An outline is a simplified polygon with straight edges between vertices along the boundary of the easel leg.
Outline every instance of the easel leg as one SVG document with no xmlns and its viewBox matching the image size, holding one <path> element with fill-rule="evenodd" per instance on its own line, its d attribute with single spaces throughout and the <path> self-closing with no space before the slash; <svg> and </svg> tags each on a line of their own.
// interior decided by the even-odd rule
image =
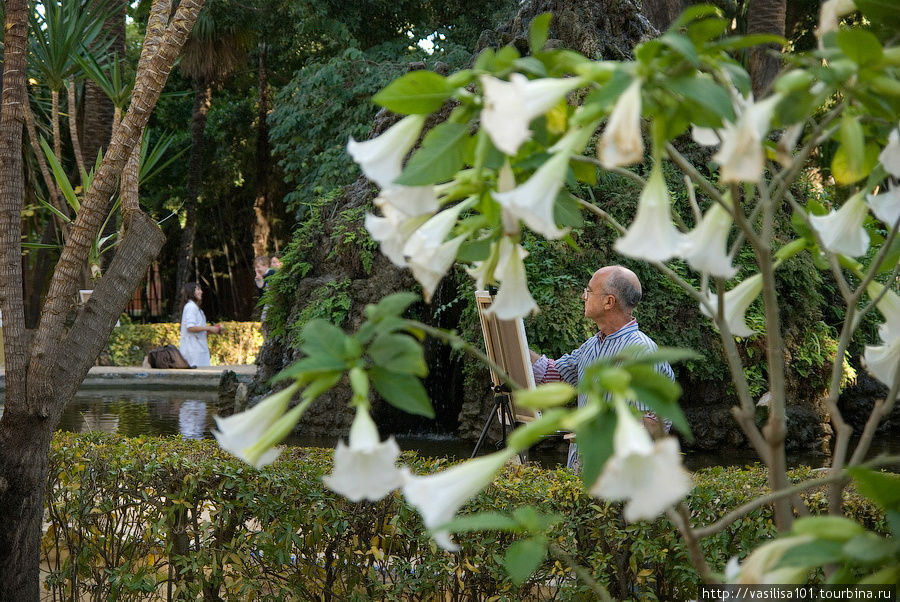
<svg viewBox="0 0 900 602">
<path fill-rule="evenodd" d="M 495 417 L 497 412 L 496 405 L 491 410 L 490 414 L 483 428 L 479 438 L 473 451 L 470 458 L 474 458 L 477 454 L 483 443 L 486 437 L 490 427 Z"/>
</svg>

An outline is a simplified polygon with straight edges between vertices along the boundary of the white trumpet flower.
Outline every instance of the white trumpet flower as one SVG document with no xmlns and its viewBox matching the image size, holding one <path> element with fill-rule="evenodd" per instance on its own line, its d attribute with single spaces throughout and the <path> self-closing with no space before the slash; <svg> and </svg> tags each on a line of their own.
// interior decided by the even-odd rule
<svg viewBox="0 0 900 602">
<path fill-rule="evenodd" d="M 251 450 L 263 437 L 269 429 L 279 421 L 285 413 L 292 397 L 301 386 L 296 383 L 267 397 L 249 410 L 223 418 L 218 416 L 214 417 L 217 427 L 212 432 L 221 447 L 233 455 L 258 468 L 273 463 L 282 450 L 274 447 L 263 450 Z"/>
<path fill-rule="evenodd" d="M 606 127 L 598 142 L 597 153 L 600 161 L 604 168 L 608 169 L 638 163 L 643 160 L 644 152 L 644 147 L 641 135 L 640 121 L 641 117 L 641 83 L 640 79 L 635 79 L 621 95 L 614 106 Z"/>
<path fill-rule="evenodd" d="M 864 352 L 865 365 L 868 371 L 878 380 L 887 386 L 892 387 L 898 376 L 898 370 L 900 370 L 900 336 L 890 341 L 885 341 L 885 345 L 875 346 L 866 346 Z"/>
<path fill-rule="evenodd" d="M 755 274 L 724 294 L 724 319 L 729 329 L 733 335 L 743 337 L 750 337 L 754 332 L 746 323 L 745 314 L 750 305 L 759 295 L 762 290 L 762 274 Z M 718 304 L 717 294 L 709 294 L 708 299 L 714 310 Z M 714 314 L 708 311 L 705 305 L 701 304 L 700 308 L 702 313 L 709 318 L 714 319 Z"/>
<path fill-rule="evenodd" d="M 879 327 L 879 333 L 883 341 L 889 342 L 900 337 L 900 295 L 889 289 L 884 292 L 876 306 L 886 321 Z M 878 298 L 881 294 L 885 287 L 878 282 L 872 281 L 867 285 L 867 293 L 873 299 Z"/>
<path fill-rule="evenodd" d="M 482 125 L 496 147 L 507 155 L 515 155 L 522 144 L 531 137 L 529 125 L 532 120 L 545 113 L 570 91 L 581 83 L 580 78 L 547 78 L 530 80 L 520 73 L 513 73 L 508 82 L 486 75 L 481 75 L 481 82 L 484 93 L 483 107 L 480 118 Z"/>
<path fill-rule="evenodd" d="M 700 272 L 727 279 L 733 277 L 737 271 L 727 253 L 727 242 L 732 223 L 732 218 L 728 210 L 719 203 L 713 203 L 695 229 L 685 235 L 679 255 L 687 261 L 691 267 Z"/>
<path fill-rule="evenodd" d="M 452 542 L 448 531 L 436 529 L 452 520 L 459 509 L 470 499 L 491 483 L 496 475 L 508 460 L 516 454 L 514 449 L 507 448 L 495 453 L 466 461 L 441 472 L 425 476 L 409 475 L 403 489 L 403 493 L 407 501 L 416 508 L 422 517 L 424 525 L 432 532 L 432 537 L 441 548 L 451 551 L 459 550 L 459 546 Z"/>
<path fill-rule="evenodd" d="M 879 155 L 879 160 L 885 169 L 889 173 L 896 178 L 900 179 L 900 128 L 896 128 L 890 132 L 888 142 Z"/>
<path fill-rule="evenodd" d="M 721 147 L 712 158 L 720 165 L 720 181 L 725 182 L 758 182 L 763 174 L 765 159 L 763 144 L 776 105 L 781 99 L 780 95 L 776 94 L 760 102 L 747 101 L 736 123 L 726 123 L 720 134 L 722 141 Z"/>
<path fill-rule="evenodd" d="M 387 257 L 398 267 L 406 267 L 407 263 L 403 251 L 409 239 L 416 230 L 428 220 L 428 215 L 421 215 L 411 217 L 390 205 L 384 205 L 382 209 L 383 217 L 379 217 L 369 213 L 365 215 L 364 223 L 367 230 L 375 241 L 379 243 L 381 251 Z"/>
<path fill-rule="evenodd" d="M 377 501 L 405 483 L 407 473 L 395 466 L 401 450 L 392 436 L 381 443 L 377 428 L 367 409 L 358 408 L 349 432 L 349 446 L 340 440 L 335 448 L 333 472 L 322 479 L 326 487 L 354 502 L 362 500 Z"/>
<path fill-rule="evenodd" d="M 673 437 L 666 437 L 655 442 L 622 401 L 616 401 L 617 419 L 613 440 L 614 453 L 607 461 L 600 476 L 590 489 L 591 495 L 613 501 L 627 500 L 624 511 L 625 519 L 630 522 L 643 519 L 651 520 L 686 496 L 693 487 L 690 476 L 683 467 L 678 441 Z"/>
<path fill-rule="evenodd" d="M 820 42 L 821 49 L 821 40 L 824 35 L 832 31 L 838 31 L 840 18 L 856 10 L 856 6 L 854 0 L 827 0 L 821 4 L 819 24 L 815 33 Z"/>
<path fill-rule="evenodd" d="M 390 206 L 411 217 L 427 214 L 432 214 L 438 209 L 439 205 L 435 191 L 435 187 L 429 186 L 410 187 L 397 185 L 393 185 L 383 189 L 374 201 L 375 205 L 381 208 Z"/>
<path fill-rule="evenodd" d="M 886 224 L 888 228 L 892 228 L 900 218 L 900 186 L 892 186 L 885 191 L 877 195 L 867 195 L 868 204 L 874 215 L 880 220 Z"/>
<path fill-rule="evenodd" d="M 423 288 L 425 301 L 429 302 L 440 281 L 455 261 L 457 251 L 467 235 L 461 235 L 445 242 L 446 238 L 456 224 L 460 213 L 464 209 L 471 206 L 473 202 L 463 202 L 443 211 L 431 218 L 411 234 L 403 249 L 403 253 L 414 276 Z"/>
<path fill-rule="evenodd" d="M 615 241 L 614 246 L 615 250 L 624 255 L 649 261 L 665 261 L 677 255 L 683 243 L 683 236 L 673 224 L 670 211 L 670 199 L 660 165 L 656 163 L 641 194 L 635 219 L 624 235 Z"/>
<path fill-rule="evenodd" d="M 560 229 L 555 225 L 554 210 L 556 199 L 563 186 L 568 168 L 570 149 L 566 148 L 551 156 L 551 158 L 538 168 L 526 182 L 508 191 L 491 193 L 493 197 L 505 211 L 520 219 L 531 229 L 550 239 L 558 239 L 565 235 L 568 229 Z"/>
<path fill-rule="evenodd" d="M 513 320 L 519 317 L 524 317 L 538 310 L 538 306 L 531 295 L 528 286 L 524 263 L 524 259 L 529 253 L 520 245 L 515 243 L 508 237 L 504 236 L 499 244 L 497 264 L 493 275 L 495 280 L 500 282 L 499 290 L 489 310 L 500 320 Z"/>
<path fill-rule="evenodd" d="M 404 118 L 389 128 L 379 136 L 373 139 L 361 142 L 355 140 L 351 137 L 347 145 L 347 151 L 360 166 L 366 177 L 383 188 L 389 187 L 402 171 L 402 162 L 408 152 L 415 144 L 425 122 L 425 115 L 411 115 Z"/>
<path fill-rule="evenodd" d="M 811 225 L 818 233 L 825 248 L 831 252 L 853 257 L 864 255 L 868 249 L 870 238 L 863 225 L 868 213 L 868 208 L 863 197 L 863 193 L 859 192 L 848 199 L 838 211 L 831 210 L 826 216 L 810 216 Z"/>
<path fill-rule="evenodd" d="M 736 568 L 733 563 L 729 561 L 729 582 L 743 584 L 794 584 L 803 583 L 807 572 L 805 568 L 791 567 L 775 568 L 787 551 L 796 546 L 812 542 L 815 538 L 810 535 L 800 535 L 777 538 L 760 546 L 751 553 L 739 567 L 739 572 L 735 575 Z"/>
</svg>

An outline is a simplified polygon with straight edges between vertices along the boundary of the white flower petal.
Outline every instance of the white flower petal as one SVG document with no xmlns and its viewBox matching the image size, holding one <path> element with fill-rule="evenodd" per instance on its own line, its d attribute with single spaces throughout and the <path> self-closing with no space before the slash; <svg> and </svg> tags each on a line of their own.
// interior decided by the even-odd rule
<svg viewBox="0 0 900 602">
<path fill-rule="evenodd" d="M 564 183 L 568 168 L 569 151 L 565 149 L 555 154 L 535 171 L 533 175 L 526 182 L 511 190 L 504 192 L 495 192 L 491 195 L 504 209 L 521 220 L 531 229 L 551 239 L 561 238 L 568 230 L 556 227 L 554 216 L 554 208 L 557 197 Z"/>
<path fill-rule="evenodd" d="M 483 127 L 496 147 L 507 155 L 515 155 L 522 144 L 532 136 L 528 125 L 533 119 L 549 110 L 567 93 L 579 84 L 580 80 L 573 78 L 558 79 L 552 78 L 529 80 L 522 74 L 514 73 L 508 82 L 483 74 L 480 79 L 484 93 L 483 106 L 480 119 Z"/>
<path fill-rule="evenodd" d="M 280 453 L 280 449 L 272 448 L 263 452 L 259 458 L 248 456 L 247 451 L 257 443 L 271 426 L 275 424 L 284 414 L 293 395 L 299 388 L 299 384 L 294 384 L 269 396 L 248 410 L 225 418 L 217 416 L 214 417 L 217 427 L 212 432 L 221 447 L 233 455 L 259 468 L 273 462 Z"/>
<path fill-rule="evenodd" d="M 732 216 L 725 207 L 718 203 L 713 203 L 695 229 L 684 236 L 683 243 L 679 255 L 687 261 L 691 267 L 700 272 L 727 279 L 733 277 L 737 271 L 727 253 L 727 242 L 732 223 Z"/>
<path fill-rule="evenodd" d="M 607 169 L 638 163 L 643 160 L 644 150 L 640 127 L 641 109 L 641 83 L 640 79 L 635 79 L 621 95 L 614 106 L 606 127 L 598 142 L 597 153 L 603 167 Z"/>
<path fill-rule="evenodd" d="M 411 115 L 401 120 L 377 137 L 368 141 L 358 142 L 352 138 L 348 141 L 347 150 L 351 156 L 360 166 L 364 174 L 371 180 L 383 188 L 390 186 L 401 173 L 403 159 L 416 142 L 423 126 L 425 121 L 425 115 Z"/>
<path fill-rule="evenodd" d="M 895 339 L 900 337 L 900 295 L 889 289 L 881 297 L 876 306 L 879 311 L 885 319 L 885 323 L 881 325 L 879 332 L 884 342 L 891 342 Z M 884 288 L 879 282 L 871 281 L 867 287 L 867 292 L 872 299 L 878 298 Z"/>
<path fill-rule="evenodd" d="M 824 216 L 810 216 L 811 225 L 818 232 L 824 246 L 831 252 L 853 257 L 859 257 L 867 252 L 869 244 L 869 236 L 863 225 L 864 221 L 868 214 L 868 208 L 864 201 L 862 192 L 854 195 L 837 211 L 833 210 Z"/>
<path fill-rule="evenodd" d="M 759 102 L 749 101 L 745 109 L 740 113 L 736 124 L 726 123 L 721 133 L 722 144 L 718 152 L 711 158 L 720 165 L 720 181 L 725 182 L 758 182 L 762 176 L 765 162 L 765 153 L 762 145 L 769 126 L 774 109 L 781 97 L 777 94 Z"/>
<path fill-rule="evenodd" d="M 494 273 L 494 280 L 499 280 L 501 284 L 498 292 L 488 312 L 493 313 L 499 320 L 512 320 L 520 317 L 524 317 L 538 310 L 538 306 L 531 295 L 527 283 L 527 279 L 523 260 L 528 254 L 520 245 L 513 243 L 509 237 L 503 237 L 500 242 L 498 251 L 499 255 Z"/>
<path fill-rule="evenodd" d="M 432 536 L 441 548 L 452 551 L 458 550 L 459 546 L 451 542 L 448 531 L 435 531 L 435 528 L 445 524 L 452 520 L 459 509 L 471 498 L 492 482 L 494 478 L 509 458 L 515 454 L 515 450 L 505 449 L 501 451 L 464 462 L 441 472 L 425 476 L 409 475 L 403 489 L 403 493 L 407 501 L 415 507 L 421 515 L 426 528 L 433 531 Z"/>
<path fill-rule="evenodd" d="M 694 125 L 691 130 L 692 139 L 698 144 L 705 146 L 717 146 L 720 142 L 719 137 L 714 129 L 710 128 L 701 127 Z"/>
<path fill-rule="evenodd" d="M 896 178 L 900 179 L 900 128 L 896 128 L 890 132 L 888 142 L 879 155 L 879 160 L 884 167 L 886 171 Z"/>
<path fill-rule="evenodd" d="M 833 31 L 837 31 L 839 27 L 839 22 L 841 17 L 856 10 L 856 6 L 853 0 L 827 0 L 821 4 L 819 25 L 816 31 L 816 35 L 819 40 L 827 33 Z"/>
<path fill-rule="evenodd" d="M 890 228 L 894 226 L 900 218 L 900 186 L 890 186 L 887 190 L 877 195 L 867 195 L 868 204 L 871 209 L 873 214 Z"/>
<path fill-rule="evenodd" d="M 383 189 L 373 203 L 382 209 L 387 205 L 410 217 L 435 213 L 439 206 L 433 186 L 410 187 L 393 185 Z"/>
<path fill-rule="evenodd" d="M 652 519 L 686 496 L 693 487 L 690 477 L 682 464 L 678 441 L 673 437 L 667 437 L 654 443 L 649 434 L 623 404 L 617 407 L 617 422 L 614 437 L 614 453 L 604 466 L 602 473 L 590 489 L 591 495 L 612 501 L 627 500 L 624 517 L 630 522 L 643 519 Z"/>
<path fill-rule="evenodd" d="M 677 255 L 682 246 L 683 236 L 672 223 L 669 196 L 660 166 L 656 164 L 640 197 L 636 216 L 626 233 L 615 242 L 614 249 L 623 255 L 649 261 L 665 261 Z"/>
<path fill-rule="evenodd" d="M 339 440 L 334 455 L 334 467 L 331 474 L 323 477 L 323 482 L 328 488 L 354 502 L 362 500 L 377 501 L 405 483 L 407 472 L 396 467 L 396 461 L 400 453 L 400 449 L 393 437 L 381 443 L 377 429 L 367 410 L 358 408 L 351 428 L 349 438 L 349 447 Z"/>
<path fill-rule="evenodd" d="M 380 217 L 367 213 L 364 222 L 367 230 L 375 241 L 379 242 L 381 251 L 386 256 L 398 267 L 406 267 L 407 265 L 403 250 L 411 235 L 429 218 L 425 215 L 410 217 L 389 205 L 382 208 L 385 217 Z"/>
<path fill-rule="evenodd" d="M 403 252 L 416 280 L 423 286 L 425 299 L 428 303 L 438 284 L 455 261 L 457 251 L 467 235 L 462 235 L 444 243 L 444 240 L 456 224 L 461 211 L 471 206 L 472 202 L 467 201 L 445 210 L 432 217 L 412 234 L 404 247 Z"/>
<path fill-rule="evenodd" d="M 814 536 L 808 535 L 782 537 L 763 544 L 753 551 L 744 561 L 737 576 L 736 581 L 728 580 L 741 584 L 780 584 L 801 583 L 807 572 L 806 568 L 782 570 L 776 570 L 775 567 L 787 551 L 797 545 L 805 544 L 814 540 Z"/>
<path fill-rule="evenodd" d="M 755 333 L 746 323 L 745 314 L 750 305 L 759 295 L 762 290 L 762 274 L 755 274 L 724 294 L 724 318 L 733 336 L 748 337 Z M 710 293 L 708 297 L 713 308 L 717 308 L 718 302 L 717 295 Z M 709 313 L 704 305 L 701 305 L 701 313 L 710 318 L 714 318 L 713 314 Z"/>
<path fill-rule="evenodd" d="M 866 346 L 864 352 L 865 365 L 868 371 L 878 380 L 887 386 L 892 387 L 894 382 L 897 377 L 897 373 L 900 368 L 900 336 L 892 341 L 880 346 Z"/>
</svg>

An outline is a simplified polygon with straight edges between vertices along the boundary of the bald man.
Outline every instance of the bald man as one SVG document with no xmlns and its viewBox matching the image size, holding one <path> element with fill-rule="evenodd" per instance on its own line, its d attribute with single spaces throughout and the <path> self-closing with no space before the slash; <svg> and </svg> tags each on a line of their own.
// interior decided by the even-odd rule
<svg viewBox="0 0 900 602">
<path fill-rule="evenodd" d="M 632 313 L 643 296 L 640 281 L 632 271 L 622 266 L 614 265 L 604 267 L 596 271 L 583 291 L 584 315 L 598 326 L 599 332 L 575 350 L 554 361 L 531 351 L 535 383 L 540 384 L 563 380 L 576 387 L 587 367 L 600 359 L 613 356 L 627 347 L 638 347 L 651 351 L 658 349 L 656 343 L 639 329 Z M 654 413 L 647 411 L 644 415 L 644 426 L 655 435 L 661 434 L 663 429 L 668 430 L 669 424 L 661 425 Z M 569 448 L 568 467 L 577 468 L 577 449 L 574 443 Z M 657 370 L 674 381 L 674 372 L 668 363 L 657 364 Z M 583 395 L 578 395 L 579 408 L 587 401 Z M 641 410 L 649 409 L 637 402 L 631 403 Z"/>
</svg>

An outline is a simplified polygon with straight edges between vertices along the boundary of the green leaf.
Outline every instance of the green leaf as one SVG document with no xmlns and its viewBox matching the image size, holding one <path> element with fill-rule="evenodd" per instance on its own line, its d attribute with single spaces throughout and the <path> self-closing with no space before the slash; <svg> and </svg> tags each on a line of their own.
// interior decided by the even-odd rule
<svg viewBox="0 0 900 602">
<path fill-rule="evenodd" d="M 593 163 L 572 159 L 569 164 L 577 181 L 585 183 L 590 186 L 595 187 L 597 183 L 597 166 Z"/>
<path fill-rule="evenodd" d="M 299 348 L 308 356 L 313 356 L 324 354 L 337 358 L 342 358 L 347 336 L 340 328 L 323 319 L 314 319 L 307 323 L 303 328 L 301 332 L 302 343 Z"/>
<path fill-rule="evenodd" d="M 384 333 L 377 336 L 369 347 L 368 352 L 375 365 L 391 371 L 406 374 L 412 374 L 422 377 L 426 376 L 428 371 L 425 361 L 422 348 L 412 337 L 402 334 Z"/>
<path fill-rule="evenodd" d="M 457 254 L 458 261 L 465 263 L 477 261 L 482 261 L 488 258 L 493 240 L 489 239 L 481 239 L 483 240 L 467 241 L 462 244 Z"/>
<path fill-rule="evenodd" d="M 343 372 L 347 367 L 345 363 L 342 359 L 323 353 L 305 357 L 289 366 L 280 372 L 272 378 L 272 382 L 277 382 L 291 378 L 296 378 L 305 373 L 316 374 L 336 371 Z"/>
<path fill-rule="evenodd" d="M 412 156 L 400 176 L 395 180 L 396 184 L 408 186 L 422 186 L 450 180 L 462 168 L 465 154 L 468 128 L 466 124 L 446 122 L 438 125 L 428 132 L 424 139 L 421 147 Z"/>
<path fill-rule="evenodd" d="M 523 72 L 530 73 L 539 77 L 547 77 L 548 75 L 547 69 L 543 62 L 536 57 L 532 56 L 527 56 L 516 59 L 513 64 L 516 69 Z"/>
<path fill-rule="evenodd" d="M 855 536 L 865 533 L 865 529 L 855 521 L 841 516 L 815 516 L 798 518 L 792 525 L 792 532 L 799 535 L 812 535 L 821 539 L 843 543 Z"/>
<path fill-rule="evenodd" d="M 549 13 L 543 13 L 535 17 L 530 24 L 529 29 L 529 42 L 532 55 L 543 49 L 548 37 L 549 28 L 551 23 L 552 15 Z"/>
<path fill-rule="evenodd" d="M 710 17 L 723 17 L 722 10 L 709 4 L 698 4 L 690 6 L 684 10 L 674 22 L 670 26 L 670 31 L 675 31 L 693 21 Z"/>
<path fill-rule="evenodd" d="M 837 44 L 848 58 L 852 60 L 861 67 L 871 65 L 880 62 L 883 56 L 883 49 L 875 35 L 870 32 L 859 29 L 840 29 L 836 35 L 836 40 Z"/>
<path fill-rule="evenodd" d="M 666 87 L 709 110 L 721 118 L 730 121 L 735 121 L 734 108 L 729 94 L 709 77 L 689 76 L 691 77 L 682 77 L 668 82 Z"/>
<path fill-rule="evenodd" d="M 533 532 L 544 531 L 550 526 L 564 519 L 564 516 L 556 513 L 546 514 L 541 514 L 534 506 L 524 506 L 514 509 L 513 518 L 528 531 Z"/>
<path fill-rule="evenodd" d="M 607 412 L 598 416 L 592 420 L 579 426 L 576 430 L 576 440 L 583 464 L 582 477 L 585 487 L 590 487 L 598 478 L 606 461 L 613 454 L 613 435 L 616 423 L 616 418 L 614 412 Z"/>
<path fill-rule="evenodd" d="M 370 370 L 369 375 L 376 390 L 388 403 L 397 408 L 412 414 L 424 416 L 430 418 L 434 418 L 435 414 L 424 387 L 419 379 L 412 375 L 393 372 L 377 366 Z"/>
<path fill-rule="evenodd" d="M 481 531 L 506 531 L 515 532 L 520 530 L 519 523 L 508 515 L 495 512 L 484 512 L 480 513 L 457 517 L 453 520 L 439 527 L 440 530 L 446 530 L 452 533 L 463 533 Z"/>
<path fill-rule="evenodd" d="M 40 136 L 40 144 L 53 173 L 56 183 L 70 207 L 77 213 L 80 209 L 80 203 L 63 168 L 57 160 L 52 150 L 44 138 Z"/>
<path fill-rule="evenodd" d="M 753 34 L 751 35 L 728 37 L 712 45 L 712 48 L 726 50 L 738 50 L 760 45 L 775 45 L 782 46 L 788 43 L 784 37 L 772 34 Z"/>
<path fill-rule="evenodd" d="M 712 17 L 699 20 L 689 25 L 687 29 L 687 33 L 691 40 L 697 45 L 707 42 L 722 35 L 730 27 L 730 21 L 724 18 Z"/>
<path fill-rule="evenodd" d="M 569 192 L 564 190 L 558 195 L 554 208 L 554 220 L 558 226 L 578 228 L 584 224 L 579 203 Z"/>
<path fill-rule="evenodd" d="M 842 550 L 843 556 L 847 559 L 866 566 L 875 566 L 894 556 L 898 551 L 897 541 L 883 538 L 873 533 L 866 533 L 851 539 L 844 544 Z"/>
<path fill-rule="evenodd" d="M 874 143 L 865 144 L 865 151 L 860 162 L 859 156 L 852 158 L 846 146 L 842 144 L 836 151 L 831 163 L 832 174 L 836 182 L 841 185 L 848 185 L 856 182 L 866 177 L 868 174 L 877 163 L 880 150 Z M 853 164 L 859 165 L 855 170 Z"/>
<path fill-rule="evenodd" d="M 65 223 L 71 223 L 71 219 L 51 204 L 43 199 L 39 198 L 38 200 L 41 205 L 55 215 L 62 221 Z"/>
<path fill-rule="evenodd" d="M 540 564 L 546 555 L 546 542 L 541 538 L 530 538 L 515 542 L 508 547 L 504 559 L 504 567 L 515 585 L 522 585 Z"/>
<path fill-rule="evenodd" d="M 411 292 L 399 292 L 387 296 L 383 298 L 376 304 L 371 304 L 366 306 L 365 311 L 366 316 L 371 320 L 377 322 L 389 316 L 401 316 L 410 305 L 419 299 L 418 295 Z"/>
<path fill-rule="evenodd" d="M 525 450 L 538 443 L 542 439 L 559 431 L 562 419 L 566 416 L 567 412 L 564 410 L 552 410 L 546 411 L 541 418 L 525 424 L 515 429 L 508 439 L 508 446 L 520 450 Z"/>
<path fill-rule="evenodd" d="M 738 63 L 724 62 L 721 65 L 722 69 L 727 73 L 732 82 L 742 95 L 746 96 L 750 92 L 751 86 L 751 80 L 747 71 Z"/>
<path fill-rule="evenodd" d="M 637 346 L 627 347 L 616 355 L 616 362 L 621 361 L 628 363 L 642 363 L 648 365 L 654 365 L 663 362 L 667 362 L 671 364 L 689 360 L 702 359 L 701 355 L 691 349 L 671 347 L 660 347 L 653 351 L 649 352 Z"/>
<path fill-rule="evenodd" d="M 814 540 L 796 545 L 787 550 L 778 563 L 777 567 L 812 568 L 839 561 L 842 556 L 841 550 L 843 544 L 833 541 Z"/>
<path fill-rule="evenodd" d="M 629 387 L 636 393 L 637 400 L 649 407 L 657 416 L 671 420 L 674 427 L 691 442 L 693 437 L 686 419 L 678 404 L 677 400 L 681 393 L 681 388 L 678 384 L 648 365 L 632 365 L 624 368 L 633 376 Z"/>
<path fill-rule="evenodd" d="M 878 23 L 886 28 L 895 30 L 900 27 L 900 5 L 894 0 L 855 0 L 856 7 L 873 23 Z"/>
<path fill-rule="evenodd" d="M 373 97 L 373 101 L 393 112 L 401 114 L 427 114 L 438 110 L 455 89 L 448 83 L 444 77 L 432 71 L 424 70 L 416 70 L 408 73 L 394 81 Z"/>
<path fill-rule="evenodd" d="M 679 54 L 690 62 L 693 66 L 699 66 L 700 60 L 696 48 L 690 39 L 680 34 L 669 31 L 659 38 L 664 44 L 674 50 Z"/>
<path fill-rule="evenodd" d="M 856 483 L 857 490 L 863 495 L 869 498 L 885 510 L 900 511 L 900 475 L 885 473 L 859 467 L 854 467 L 847 469 Z"/>
<path fill-rule="evenodd" d="M 842 147 L 844 147 L 847 163 L 847 169 L 854 173 L 861 172 L 864 159 L 865 139 L 864 133 L 858 117 L 843 113 L 840 129 L 840 138 Z"/>
</svg>

